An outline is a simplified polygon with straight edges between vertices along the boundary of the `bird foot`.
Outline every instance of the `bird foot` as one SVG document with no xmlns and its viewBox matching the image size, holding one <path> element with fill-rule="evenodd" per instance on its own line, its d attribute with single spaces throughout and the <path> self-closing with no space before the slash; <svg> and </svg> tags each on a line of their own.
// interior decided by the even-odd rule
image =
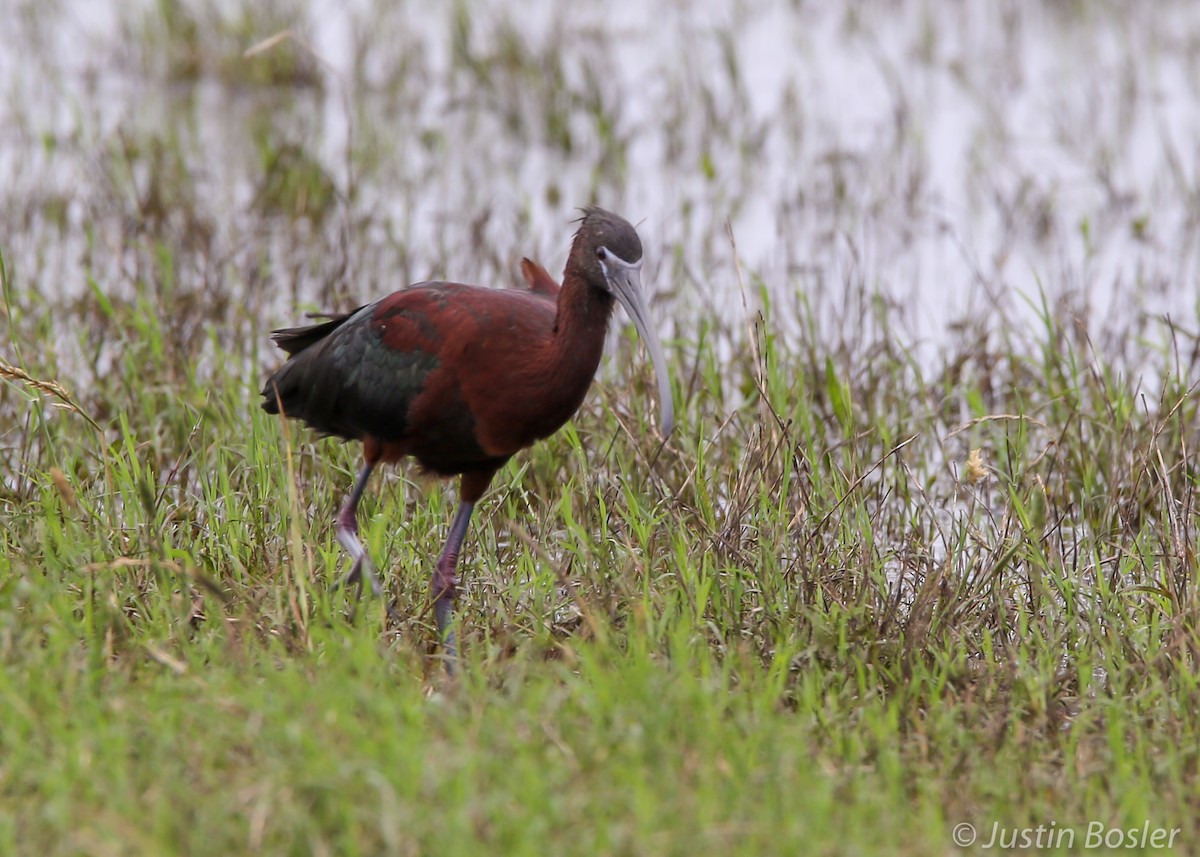
<svg viewBox="0 0 1200 857">
<path fill-rule="evenodd" d="M 363 553 L 354 562 L 350 570 L 334 587 L 334 591 L 353 585 L 357 585 L 357 595 L 361 598 L 364 578 L 373 596 L 378 597 L 382 595 L 382 586 L 369 561 Z"/>
<path fill-rule="evenodd" d="M 445 665 L 448 674 L 454 675 L 458 657 L 456 634 L 452 626 L 453 613 L 457 598 L 459 579 L 453 572 L 453 566 L 446 568 L 439 564 L 433 577 L 433 590 L 435 594 L 434 609 L 438 630 L 439 639 L 442 645 Z"/>
<path fill-rule="evenodd" d="M 448 675 L 454 676 L 456 672 L 458 659 L 458 651 L 456 634 L 451 624 L 453 611 L 453 599 L 446 598 L 435 601 L 435 612 L 443 654 L 444 664 Z"/>
</svg>

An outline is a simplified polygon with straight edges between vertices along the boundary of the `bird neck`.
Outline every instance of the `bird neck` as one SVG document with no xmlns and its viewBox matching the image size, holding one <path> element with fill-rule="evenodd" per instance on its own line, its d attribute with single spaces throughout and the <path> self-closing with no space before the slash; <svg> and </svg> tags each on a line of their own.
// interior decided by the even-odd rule
<svg viewBox="0 0 1200 857">
<path fill-rule="evenodd" d="M 614 298 L 606 292 L 589 286 L 583 278 L 568 270 L 564 275 L 563 285 L 558 297 L 554 339 L 554 349 L 559 360 L 558 365 L 569 371 L 574 370 L 587 377 L 589 383 L 599 363 L 614 305 Z"/>
</svg>

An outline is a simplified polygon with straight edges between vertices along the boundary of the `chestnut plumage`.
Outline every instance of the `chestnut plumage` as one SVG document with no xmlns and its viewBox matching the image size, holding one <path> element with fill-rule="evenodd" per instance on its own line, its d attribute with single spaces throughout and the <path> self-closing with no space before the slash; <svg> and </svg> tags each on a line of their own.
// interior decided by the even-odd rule
<svg viewBox="0 0 1200 857">
<path fill-rule="evenodd" d="M 432 586 L 440 635 L 451 659 L 456 649 L 450 622 L 459 582 L 454 569 L 472 510 L 497 470 L 511 455 L 558 430 L 581 405 L 599 364 L 614 301 L 624 305 L 646 345 L 658 376 L 661 433 L 669 435 L 674 422 L 666 364 L 641 291 L 642 245 L 635 229 L 625 219 L 597 207 L 586 208 L 570 250 L 561 288 L 543 268 L 526 258 L 521 269 L 530 290 L 499 290 L 448 282 L 422 283 L 402 289 L 374 303 L 314 325 L 275 331 L 272 338 L 290 357 L 267 381 L 262 391 L 264 410 L 300 419 L 318 432 L 363 442 L 365 463 L 336 521 L 338 538 L 354 560 L 344 582 L 362 584 L 364 577 L 377 594 L 381 589 L 358 536 L 356 507 L 374 466 L 412 456 L 424 470 L 443 476 L 461 475 L 460 503 L 447 543 L 434 568 Z"/>
</svg>

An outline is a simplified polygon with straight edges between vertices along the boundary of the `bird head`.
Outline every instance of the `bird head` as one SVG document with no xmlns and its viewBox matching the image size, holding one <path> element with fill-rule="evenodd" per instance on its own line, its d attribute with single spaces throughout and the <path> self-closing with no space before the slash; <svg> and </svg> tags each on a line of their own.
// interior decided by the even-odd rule
<svg viewBox="0 0 1200 857">
<path fill-rule="evenodd" d="M 614 297 L 625 308 L 650 354 L 657 376 L 660 399 L 660 429 L 664 437 L 672 432 L 674 419 L 670 380 L 660 342 L 651 323 L 641 283 L 643 254 L 641 241 L 634 227 L 623 218 L 596 206 L 585 209 L 572 249 L 574 260 L 581 268 L 588 284 Z"/>
</svg>

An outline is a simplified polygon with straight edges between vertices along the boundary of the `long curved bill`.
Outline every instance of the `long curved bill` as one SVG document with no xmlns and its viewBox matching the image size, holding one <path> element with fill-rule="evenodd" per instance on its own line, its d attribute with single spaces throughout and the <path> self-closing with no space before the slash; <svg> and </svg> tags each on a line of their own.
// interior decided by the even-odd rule
<svg viewBox="0 0 1200 857">
<path fill-rule="evenodd" d="M 674 417 L 670 380 L 662 348 L 650 318 L 642 290 L 640 277 L 641 261 L 632 264 L 625 262 L 610 252 L 604 266 L 605 274 L 614 295 L 628 313 L 650 354 L 657 378 L 660 401 L 660 431 L 665 438 L 673 431 Z"/>
</svg>

